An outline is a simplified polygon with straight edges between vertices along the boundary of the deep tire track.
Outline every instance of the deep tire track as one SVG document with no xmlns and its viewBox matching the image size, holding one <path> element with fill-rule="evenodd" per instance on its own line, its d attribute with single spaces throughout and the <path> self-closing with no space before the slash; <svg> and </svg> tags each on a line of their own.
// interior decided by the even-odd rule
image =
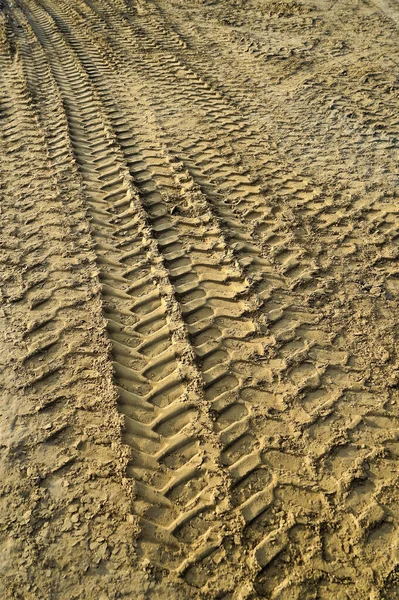
<svg viewBox="0 0 399 600">
<path fill-rule="evenodd" d="M 251 504 L 244 509 L 250 521 L 255 518 L 265 510 L 266 502 L 270 500 L 271 490 L 266 488 L 261 494 L 260 496 L 256 496 L 251 502 L 257 508 L 252 508 Z M 264 541 L 260 537 L 260 546 L 256 545 L 255 555 L 258 561 L 266 566 L 270 560 L 269 551 L 269 541 L 267 537 Z M 329 398 L 334 402 L 339 399 L 340 395 L 338 391 L 331 390 L 331 383 L 327 389 L 327 404 L 330 404 Z M 305 377 L 305 382 L 302 382 L 302 389 L 306 390 L 307 387 L 316 385 L 316 389 L 321 384 L 316 374 L 315 384 L 311 384 L 312 374 L 310 374 L 310 377 Z M 292 529 L 292 524 L 288 522 L 288 529 L 281 531 L 281 548 L 285 547 L 288 541 L 285 531 Z M 249 471 L 249 475 L 253 475 L 254 469 L 258 469 L 261 463 L 255 456 L 252 460 L 252 464 Z M 336 442 L 333 438 L 330 443 L 324 450 L 327 455 L 329 452 L 329 448 L 334 447 Z M 342 359 L 346 362 L 345 353 L 342 353 L 342 358 L 338 353 L 336 360 L 338 360 L 338 365 Z M 197 581 L 201 581 L 201 574 L 194 576 L 193 582 Z M 315 339 L 320 343 L 321 339 L 320 334 L 318 334 Z M 314 417 L 315 422 L 319 418 L 319 414 L 317 412 Z M 180 105 L 183 100 L 181 96 L 179 99 Z M 287 338 L 290 342 L 292 339 L 292 335 Z M 303 360 L 303 352 L 300 355 L 301 360 Z M 121 39 L 122 36 L 116 36 L 116 39 Z M 257 478 L 262 482 L 262 477 L 260 476 Z M 244 455 L 248 451 L 244 449 Z M 208 170 L 207 175 L 209 180 L 209 172 Z M 310 426 L 314 421 L 312 420 L 309 425 Z M 320 404 L 326 404 L 326 401 L 325 401 Z M 243 476 L 239 475 L 239 480 Z M 299 371 L 301 371 L 300 364 L 299 366 Z M 302 497 L 305 495 L 302 491 Z M 126 40 L 127 36 L 123 36 Z M 207 569 L 209 569 L 209 565 L 207 565 Z M 273 306 L 274 310 L 277 307 Z M 347 385 L 346 380 L 344 385 Z M 259 539 L 259 532 L 258 534 L 258 541 Z M 274 554 L 270 557 L 273 558 Z M 305 374 L 306 372 L 306 366 L 305 368 Z M 257 528 L 254 531 L 255 534 Z M 256 533 L 255 535 L 255 541 L 256 539 Z"/>
<path fill-rule="evenodd" d="M 0 578 L 1 595 L 5 598 L 44 598 L 57 594 L 85 598 L 84 574 L 104 557 L 109 566 L 108 583 L 129 595 L 133 587 L 124 574 L 132 560 L 134 529 L 126 520 L 129 509 L 128 486 L 121 484 L 126 462 L 125 450 L 119 440 L 120 422 L 116 410 L 98 284 L 94 276 L 95 263 L 79 178 L 73 163 L 64 151 L 64 140 L 58 136 L 58 122 L 50 120 L 53 127 L 48 128 L 42 119 L 43 111 L 53 115 L 58 112 L 57 95 L 45 108 L 45 94 L 32 95 L 32 62 L 27 70 L 23 68 L 21 40 L 28 33 L 25 27 L 18 28 L 14 12 L 0 10 L 0 118 L 2 238 L 1 242 L 2 296 L 1 321 L 2 326 L 1 487 L 1 552 L 3 557 Z M 118 557 L 97 556 L 99 535 L 122 550 Z M 97 594 L 104 583 L 104 576 L 93 573 L 90 590 Z M 106 508 L 97 503 L 101 493 L 108 498 Z M 81 522 L 80 511 L 90 514 L 90 521 Z M 63 148 L 57 162 L 52 161 L 59 145 Z M 46 78 L 47 92 L 52 94 L 51 81 Z M 69 519 L 73 510 L 76 514 L 73 526 Z M 90 473 L 101 473 L 101 478 L 90 478 Z M 140 577 L 138 573 L 135 588 L 139 587 Z M 84 432 L 91 433 L 85 441 Z M 66 583 L 65 572 L 70 573 Z"/>
<path fill-rule="evenodd" d="M 173 296 L 167 291 L 170 286 L 166 275 L 162 281 L 162 267 L 150 229 L 144 227 L 147 220 L 122 157 L 118 152 L 115 139 L 111 151 L 112 129 L 83 70 L 52 27 L 46 15 L 35 5 L 30 9 L 37 20 L 32 21 L 33 29 L 46 50 L 51 42 L 52 51 L 47 56 L 63 100 L 73 150 L 85 184 L 102 285 L 105 312 L 113 345 L 114 369 L 120 397 L 120 410 L 125 416 L 125 441 L 133 450 L 127 473 L 136 481 L 137 500 L 132 509 L 141 517 L 143 548 L 163 567 L 183 569 L 186 559 L 179 550 L 178 538 L 184 526 L 203 512 L 213 511 L 218 486 L 222 481 L 206 450 L 208 443 L 204 442 L 200 448 L 190 427 L 194 416 L 198 416 L 195 367 L 190 367 L 190 349 L 185 349 L 186 344 L 181 327 L 167 317 L 165 308 L 178 319 L 180 314 L 173 308 Z M 200 554 L 208 553 L 220 543 L 217 533 L 209 534 L 209 516 L 202 533 L 205 540 L 202 544 L 197 535 L 191 539 Z M 130 163 L 141 163 L 139 154 L 134 157 L 130 152 Z M 155 541 L 158 550 L 154 556 L 151 549 Z M 196 551 L 187 561 L 195 561 Z M 62 62 L 57 53 L 63 51 Z M 202 418 L 201 427 L 206 426 Z M 157 274 L 154 280 L 155 265 Z"/>
<path fill-rule="evenodd" d="M 188 582 L 208 594 L 252 595 L 292 598 L 342 586 L 355 595 L 381 587 L 377 575 L 369 573 L 364 585 L 358 577 L 373 551 L 376 530 L 395 544 L 391 487 L 385 489 L 384 476 L 394 465 L 396 417 L 390 390 L 380 385 L 390 369 L 382 360 L 372 375 L 364 362 L 369 348 L 350 339 L 356 324 L 348 332 L 323 299 L 334 293 L 340 270 L 328 245 L 344 241 L 349 257 L 345 265 L 357 265 L 357 238 L 376 221 L 385 225 L 381 243 L 389 249 L 372 258 L 379 269 L 398 239 L 394 205 L 375 209 L 356 201 L 337 218 L 333 207 L 313 184 L 288 169 L 278 156 L 262 167 L 268 149 L 252 125 L 184 59 L 189 44 L 172 31 L 172 44 L 168 42 L 169 25 L 160 24 L 158 16 L 103 2 L 55 3 L 46 1 L 21 3 L 46 55 L 63 100 L 73 152 L 84 180 L 115 364 L 115 377 L 120 389 L 120 412 L 126 416 L 125 442 L 133 449 L 128 473 L 136 483 L 135 513 L 141 516 L 142 532 L 141 551 L 159 565 L 182 573 Z M 302 229 L 308 216 L 322 233 L 316 254 L 303 247 L 309 239 Z M 364 210 L 364 229 L 355 232 L 349 221 Z M 345 540 L 349 535 L 356 549 L 349 570 Z M 373 308 L 377 321 L 386 310 L 382 300 Z M 336 302 L 340 314 L 350 319 L 352 309 Z M 31 77 L 33 88 L 37 79 L 48 85 L 39 68 Z M 391 567 L 388 559 L 384 564 L 384 578 Z M 50 143 L 57 154 L 57 141 Z"/>
</svg>

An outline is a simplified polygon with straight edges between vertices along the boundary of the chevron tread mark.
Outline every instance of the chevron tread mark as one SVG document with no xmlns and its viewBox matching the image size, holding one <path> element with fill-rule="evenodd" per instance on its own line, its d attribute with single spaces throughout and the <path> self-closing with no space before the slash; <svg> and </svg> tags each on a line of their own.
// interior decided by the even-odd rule
<svg viewBox="0 0 399 600">
<path fill-rule="evenodd" d="M 164 230 L 157 219 L 147 227 L 140 200 L 122 155 L 110 147 L 112 136 L 112 122 L 104 114 L 99 100 L 72 51 L 68 51 L 44 11 L 33 5 L 24 7 L 33 29 L 44 49 L 63 101 L 70 140 L 86 191 L 101 280 L 105 314 L 113 347 L 114 369 L 120 400 L 120 411 L 125 417 L 124 441 L 132 448 L 132 458 L 126 472 L 135 480 L 138 497 L 133 509 L 142 519 L 143 551 L 164 566 L 177 569 L 182 562 L 178 539 L 185 524 L 205 512 L 212 512 L 215 500 L 215 487 L 223 483 L 215 465 L 204 459 L 204 449 L 199 448 L 195 432 L 189 432 L 198 416 L 198 403 L 195 399 L 198 376 L 189 374 L 190 349 L 184 339 L 184 330 L 168 318 L 166 306 L 178 320 L 180 311 L 173 309 L 174 298 L 168 292 L 168 275 L 163 275 L 151 231 Z M 209 526 L 211 522 L 208 516 L 202 527 L 203 546 L 212 544 Z M 186 535 L 186 541 L 199 546 L 198 535 Z M 62 48 L 63 62 L 59 58 Z"/>
<path fill-rule="evenodd" d="M 303 402 L 294 405 L 283 420 L 285 424 L 296 423 L 300 431 L 309 432 L 307 441 L 314 450 L 305 450 L 315 463 L 309 471 L 310 478 L 308 486 L 313 487 L 314 469 L 326 470 L 326 482 L 331 475 L 331 463 L 325 458 L 344 442 L 333 436 L 325 436 L 320 410 L 335 410 L 339 430 L 350 432 L 352 427 L 358 427 L 359 423 L 351 424 L 342 412 L 347 403 L 347 395 L 357 404 L 361 403 L 363 384 L 351 355 L 346 352 L 347 340 L 344 335 L 332 336 L 328 332 L 330 325 L 325 321 L 325 332 L 314 310 L 306 300 L 309 290 L 320 294 L 323 288 L 313 288 L 312 276 L 322 273 L 328 263 L 319 261 L 302 268 L 306 254 L 299 248 L 292 258 L 292 242 L 287 245 L 281 232 L 270 231 L 267 226 L 269 219 L 264 218 L 264 204 L 249 194 L 243 202 L 242 219 L 247 220 L 254 213 L 256 229 L 252 229 L 251 243 L 259 234 L 260 248 L 258 258 L 254 260 L 254 246 L 245 246 L 247 228 L 237 218 L 237 198 L 243 197 L 242 180 L 250 189 L 254 179 L 247 179 L 230 164 L 221 162 L 220 155 L 225 154 L 233 158 L 233 165 L 238 163 L 230 150 L 237 142 L 234 135 L 236 124 L 224 107 L 220 114 L 220 123 L 227 122 L 229 144 L 223 145 L 218 141 L 218 154 L 208 146 L 213 134 L 202 125 L 203 137 L 195 136 L 182 129 L 180 143 L 177 131 L 182 120 L 171 122 L 171 105 L 187 106 L 187 112 L 194 105 L 207 107 L 207 93 L 197 91 L 195 77 L 191 75 L 190 83 L 185 90 L 181 78 L 173 75 L 180 62 L 168 55 L 162 63 L 158 61 L 158 49 L 152 30 L 145 35 L 146 20 L 145 16 L 135 39 L 147 51 L 138 53 L 136 41 L 129 44 L 129 30 L 124 21 L 124 34 L 111 36 L 117 53 L 121 39 L 126 41 L 118 53 L 129 63 L 129 50 L 136 68 L 144 62 L 143 72 L 154 74 L 154 86 L 152 90 L 148 75 L 142 78 L 141 91 L 146 90 L 151 110 L 161 124 L 161 136 L 170 153 L 181 160 L 206 197 L 229 239 L 239 241 L 237 257 L 250 273 L 266 272 L 267 276 L 261 282 L 257 291 L 267 298 L 262 308 L 270 324 L 266 331 L 276 339 L 279 359 L 272 362 L 276 373 L 287 373 L 287 385 L 280 385 L 278 397 L 290 403 L 300 394 L 304 400 L 308 415 L 303 413 Z M 264 522 L 259 517 L 270 503 L 297 504 L 309 515 L 305 520 L 314 518 L 306 507 L 315 504 L 328 515 L 330 510 L 327 496 L 330 492 L 323 486 L 311 502 L 312 494 L 297 484 L 284 494 L 274 492 L 276 481 L 280 482 L 282 475 L 279 468 L 275 477 L 262 476 L 263 464 L 276 465 L 283 459 L 284 453 L 270 451 L 258 453 L 256 446 L 262 438 L 256 435 L 256 426 L 251 428 L 251 435 L 245 436 L 245 425 L 233 423 L 236 435 L 226 432 L 227 447 L 222 454 L 222 460 L 230 467 L 246 455 L 251 466 L 249 472 L 244 465 L 231 470 L 234 479 L 241 481 L 249 473 L 252 478 L 261 482 L 259 496 L 245 499 L 246 505 L 240 512 L 248 517 L 248 545 L 254 549 L 254 556 L 263 569 L 259 579 L 258 590 L 262 589 L 264 578 L 268 579 L 268 569 L 272 567 L 273 557 L 268 548 L 268 537 L 264 538 Z M 322 216 L 325 212 L 318 188 L 313 192 L 300 176 L 293 176 L 294 188 L 280 175 L 288 170 L 286 165 L 281 168 L 272 165 L 272 185 L 278 185 L 286 199 L 290 201 L 290 190 L 300 187 L 299 195 L 294 197 L 299 214 L 313 205 Z M 295 527 L 295 519 L 281 532 L 282 550 L 296 553 L 295 544 L 306 538 L 307 527 L 298 530 L 298 536 L 290 535 L 290 529 Z M 187 575 L 193 584 L 200 585 L 206 571 L 213 570 L 211 559 L 205 559 L 205 569 L 199 565 Z M 264 260 L 264 239 L 278 244 L 277 251 L 270 254 L 271 264 Z M 263 397 L 268 399 L 273 408 L 276 404 L 276 386 L 272 385 Z M 231 198 L 234 211 L 229 211 L 221 201 L 232 188 L 235 193 Z M 267 425 L 284 438 L 287 428 L 279 429 L 278 418 Z M 216 95 L 211 94 L 212 106 L 216 108 L 216 113 L 208 112 L 214 123 L 218 118 Z M 326 288 L 333 283 L 336 275 L 333 268 L 330 274 L 322 284 Z M 317 547 L 318 540 L 329 540 L 329 534 L 317 536 L 312 535 Z M 234 173 L 233 185 L 219 185 Z M 248 392 L 254 398 L 259 391 L 257 383 Z M 110 10 L 106 18 L 109 25 L 116 21 Z M 231 415 L 245 414 L 246 409 L 233 409 Z M 289 456 L 295 471 L 297 467 L 293 459 L 299 449 Z M 272 536 L 276 535 L 276 523 L 271 521 Z M 284 582 L 284 570 L 279 566 L 277 571 Z M 305 295 L 295 289 L 304 283 Z M 270 481 L 269 487 L 262 491 L 265 481 Z M 241 427 L 238 445 L 234 442 Z M 255 171 L 256 175 L 264 177 L 263 172 Z M 304 472 L 301 477 L 302 485 L 306 479 Z M 285 583 L 291 590 L 291 584 L 288 578 Z M 327 237 L 325 248 L 332 241 Z M 255 441 L 254 458 L 251 453 Z M 286 485 L 293 485 L 289 477 Z M 97 14 L 103 14 L 104 7 Z M 167 128 L 162 123 L 170 123 Z M 298 201 L 303 196 L 304 203 Z M 212 392 L 207 397 L 213 399 Z M 278 550 L 276 560 L 280 560 Z M 341 223 L 346 227 L 344 218 Z M 374 450 L 368 455 L 374 456 Z M 308 304 L 309 310 L 303 309 Z"/>
<path fill-rule="evenodd" d="M 0 579 L 1 596 L 5 598 L 48 597 L 49 585 L 53 594 L 83 597 L 85 593 L 82 577 L 90 566 L 98 563 L 96 540 L 102 535 L 121 550 L 117 557 L 108 556 L 108 583 L 129 594 L 132 586 L 117 574 L 131 562 L 135 527 L 127 521 L 129 497 L 122 480 L 125 452 L 119 439 L 120 423 L 116 410 L 98 287 L 94 274 L 96 268 L 80 181 L 65 139 L 60 136 L 56 93 L 46 105 L 45 90 L 51 96 L 56 90 L 43 70 L 43 90 L 33 89 L 35 66 L 40 64 L 40 57 L 28 47 L 33 40 L 25 26 L 20 24 L 18 9 L 3 4 L 0 10 L 0 137 L 1 159 L 0 177 L 2 234 L 0 254 L 1 285 L 2 391 L 1 418 L 1 522 L 0 545 L 3 558 Z M 91 580 L 91 589 L 99 589 L 105 579 L 94 574 Z M 101 497 L 107 498 L 107 507 L 97 504 Z M 101 478 L 90 477 L 90 473 L 101 473 Z"/>
<path fill-rule="evenodd" d="M 294 53 L 280 51 L 281 65 L 262 48 L 261 21 L 248 9 L 257 26 L 240 41 L 227 24 L 218 22 L 223 2 L 209 8 L 213 27 L 203 27 L 204 7 L 181 9 L 164 0 L 132 2 L 25 0 L 13 13 L 24 33 L 16 28 L 15 50 L 20 52 L 31 94 L 43 111 L 49 156 L 56 171 L 71 170 L 84 191 L 112 354 L 119 410 L 124 420 L 123 440 L 131 455 L 126 471 L 134 487 L 133 511 L 140 523 L 139 557 L 178 574 L 202 596 L 216 598 L 300 598 L 377 595 L 394 576 L 397 539 L 394 482 L 397 425 L 394 333 L 397 314 L 391 302 L 397 289 L 398 210 L 388 184 L 368 187 L 359 180 L 367 165 L 361 155 L 373 130 L 378 132 L 376 155 L 385 147 L 381 172 L 392 165 L 393 97 L 381 89 L 387 74 L 370 75 L 357 93 L 331 95 L 323 75 L 309 88 L 305 80 L 287 106 L 287 124 L 277 100 L 285 95 L 279 71 L 292 82 L 301 70 Z M 32 343 L 24 363 L 35 369 L 31 385 L 51 384 L 64 352 L 51 321 L 53 285 L 43 282 L 34 267 L 27 273 L 29 303 L 44 316 L 31 323 Z M 271 39 L 291 21 L 299 37 L 315 9 L 270 2 Z M 330 150 L 334 140 L 342 140 L 343 172 L 330 168 L 321 149 L 317 118 Z M 306 124 L 315 130 L 315 139 L 301 146 L 302 116 L 313 111 Z M 75 338 L 68 351 L 72 356 L 81 342 Z M 344 47 L 330 48 L 332 56 L 341 56 Z M 233 7 L 231 20 L 240 17 L 241 8 Z M 265 61 L 270 61 L 270 78 L 265 76 Z M 259 93 L 246 83 L 249 73 Z M 346 177 L 352 167 L 359 179 Z M 327 14 L 320 30 L 331 24 Z M 376 556 L 378 569 L 368 567 Z M 198 18 L 186 20 L 190 9 Z M 61 356 L 48 364 L 48 355 Z M 59 99 L 51 110 L 51 96 Z"/>
</svg>

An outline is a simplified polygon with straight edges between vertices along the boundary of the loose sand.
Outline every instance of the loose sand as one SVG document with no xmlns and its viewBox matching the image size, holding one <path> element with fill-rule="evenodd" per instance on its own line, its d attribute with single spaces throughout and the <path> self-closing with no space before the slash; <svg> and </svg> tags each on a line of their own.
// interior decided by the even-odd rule
<svg viewBox="0 0 399 600">
<path fill-rule="evenodd" d="M 399 4 L 393 0 L 325 0 L 282 2 L 263 0 L 0 0 L 0 178 L 1 244 L 0 565 L 0 599 L 43 600 L 67 599 L 370 600 L 399 598 L 399 364 L 398 360 L 399 234 L 398 174 Z"/>
</svg>

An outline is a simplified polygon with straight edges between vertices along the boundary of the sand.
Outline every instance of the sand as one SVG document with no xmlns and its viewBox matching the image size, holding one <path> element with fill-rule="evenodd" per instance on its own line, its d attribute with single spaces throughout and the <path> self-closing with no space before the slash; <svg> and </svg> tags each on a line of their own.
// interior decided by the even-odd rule
<svg viewBox="0 0 399 600">
<path fill-rule="evenodd" d="M 398 173 L 399 5 L 393 0 L 324 0 L 286 2 L 263 0 L 0 0 L 0 206 L 1 216 L 0 587 L 1 599 L 42 600 L 69 599 L 370 600 L 399 598 L 399 363 L 398 359 L 399 235 Z"/>
</svg>

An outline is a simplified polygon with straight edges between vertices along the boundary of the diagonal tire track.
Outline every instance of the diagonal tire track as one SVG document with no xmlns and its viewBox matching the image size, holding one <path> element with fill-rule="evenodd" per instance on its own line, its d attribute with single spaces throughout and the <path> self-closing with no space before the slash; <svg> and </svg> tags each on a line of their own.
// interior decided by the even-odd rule
<svg viewBox="0 0 399 600">
<path fill-rule="evenodd" d="M 238 421 L 238 428 L 236 423 L 231 430 L 230 426 L 227 431 L 222 434 L 222 439 L 225 447 L 222 456 L 222 460 L 228 465 L 230 465 L 230 470 L 238 484 L 250 477 L 261 481 L 263 479 L 258 471 L 264 469 L 262 465 L 263 461 L 263 452 L 259 452 L 254 445 L 254 439 L 252 433 L 249 433 L 248 426 L 248 422 L 245 418 L 243 422 Z M 245 516 L 248 523 L 256 520 L 259 515 L 263 513 L 270 502 L 273 498 L 276 481 L 272 479 L 273 483 L 264 490 L 256 493 L 250 498 L 245 497 L 244 505 L 241 510 Z M 273 558 L 276 554 L 275 553 L 270 556 L 270 545 L 268 536 L 258 537 L 263 528 L 256 527 L 252 530 L 255 535 L 253 540 L 253 535 L 249 536 L 250 543 L 254 546 L 254 556 L 261 566 L 266 566 Z M 235 390 L 236 384 L 232 382 L 230 377 L 227 381 L 225 380 L 223 389 L 218 384 L 219 378 L 211 382 L 216 384 L 215 388 L 217 401 L 213 406 L 218 407 L 217 402 L 221 403 L 222 413 L 226 408 L 226 400 L 228 407 L 231 402 L 228 397 L 223 400 L 220 395 L 221 390 L 226 397 L 226 385 L 230 386 L 230 392 Z M 286 546 L 288 542 L 287 534 L 293 526 L 293 522 L 288 521 L 287 527 L 283 527 L 279 534 L 281 538 L 282 548 Z M 197 586 L 203 576 L 196 566 L 196 569 L 189 574 L 189 580 Z M 305 378 L 305 383 L 301 383 L 302 389 L 306 389 L 310 385 L 315 385 L 308 381 L 315 377 L 311 374 Z M 255 365 L 249 367 L 250 363 L 246 360 L 246 379 L 249 373 L 254 373 Z M 282 459 L 283 455 L 279 451 L 275 452 L 272 448 L 268 451 L 267 456 L 274 454 Z M 60 26 L 66 35 L 72 36 L 64 25 L 60 22 Z M 240 377 L 239 389 L 244 387 L 243 382 L 242 375 L 237 373 Z M 213 389 L 207 397 L 211 400 L 216 400 L 213 396 Z M 305 498 L 310 492 L 301 491 L 300 495 Z M 204 569 L 209 570 L 209 563 L 207 563 Z M 295 380 L 291 368 L 290 376 Z M 238 411 L 241 403 L 234 402 L 238 407 Z M 301 364 L 299 364 L 299 372 L 301 372 Z M 318 376 L 316 376 L 316 386 L 318 381 Z M 263 436 L 265 432 L 265 428 L 263 426 Z M 204 162 L 201 156 L 200 162 Z M 263 371 L 262 377 L 264 377 L 265 372 Z M 207 175 L 209 180 L 209 169 Z M 183 102 L 182 97 L 179 102 Z M 213 331 L 211 335 L 216 335 Z M 244 408 L 244 413 L 248 409 Z M 277 307 L 273 306 L 274 311 Z M 235 378 L 236 383 L 239 381 Z M 255 390 L 256 386 L 251 389 Z M 232 220 L 234 224 L 234 216 Z M 222 347 L 225 349 L 226 345 Z M 223 416 L 221 420 L 223 423 Z"/>
<path fill-rule="evenodd" d="M 61 95 L 65 112 L 54 118 L 53 131 L 65 127 L 84 183 L 96 252 L 120 398 L 120 412 L 126 416 L 124 440 L 133 451 L 128 470 L 138 494 L 133 509 L 142 519 L 141 551 L 162 567 L 178 570 L 190 584 L 215 597 L 251 596 L 299 598 L 306 589 L 305 575 L 311 570 L 314 590 L 334 584 L 338 569 L 341 585 L 360 595 L 364 591 L 358 577 L 372 552 L 372 531 L 380 528 L 393 544 L 392 504 L 382 476 L 394 465 L 396 420 L 389 390 L 378 384 L 389 371 L 381 362 L 372 376 L 363 364 L 368 345 L 352 344 L 343 324 L 317 300 L 331 293 L 340 265 L 325 273 L 335 255 L 327 249 L 330 239 L 353 240 L 346 213 L 340 220 L 325 208 L 325 199 L 302 178 L 291 174 L 279 158 L 262 165 L 268 150 L 253 126 L 185 61 L 186 44 L 175 34 L 171 45 L 165 39 L 169 29 L 150 14 L 126 9 L 123 3 L 95 1 L 73 5 L 44 0 L 20 3 L 43 49 L 31 76 L 28 46 L 24 58 L 32 88 L 50 83 L 43 57 L 47 60 Z M 317 216 L 326 232 L 316 256 L 300 245 L 308 239 L 297 220 L 301 214 Z M 351 571 L 345 567 L 347 531 L 357 548 Z M 395 207 L 385 207 L 375 219 L 390 219 L 395 240 Z M 372 490 L 362 504 L 355 505 L 365 480 Z M 51 151 L 58 159 L 57 135 L 49 133 Z M 364 586 L 377 590 L 372 573 Z M 340 230 L 331 237 L 330 226 Z"/>
<path fill-rule="evenodd" d="M 164 566 L 176 567 L 183 561 L 179 554 L 179 544 L 174 535 L 186 523 L 214 506 L 215 486 L 222 482 L 212 459 L 207 457 L 205 443 L 200 447 L 189 430 L 194 416 L 198 416 L 198 403 L 195 399 L 195 367 L 189 367 L 190 350 L 186 351 L 181 327 L 166 318 L 165 305 L 173 312 L 173 297 L 167 295 L 168 281 L 158 277 L 154 288 L 154 265 L 160 272 L 161 266 L 151 234 L 143 226 L 147 218 L 138 204 L 131 206 L 135 193 L 122 157 L 118 155 L 115 140 L 110 151 L 111 130 L 93 90 L 72 55 L 70 61 L 65 48 L 45 15 L 36 6 L 24 7 L 29 20 L 31 10 L 35 18 L 32 22 L 33 29 L 46 50 L 53 43 L 48 59 L 63 100 L 72 146 L 86 186 L 93 235 L 96 242 L 105 307 L 111 337 L 114 341 L 115 374 L 120 393 L 120 410 L 126 417 L 125 440 L 133 450 L 128 472 L 136 482 L 138 498 L 133 509 L 142 516 L 143 544 L 151 554 L 151 546 L 156 542 L 162 550 L 157 560 Z M 208 540 L 200 545 L 200 554 L 207 554 L 215 543 L 208 534 Z M 58 52 L 63 52 L 62 64 Z M 159 283 L 164 291 L 160 295 Z M 173 546 L 178 552 L 171 553 Z"/>
</svg>

